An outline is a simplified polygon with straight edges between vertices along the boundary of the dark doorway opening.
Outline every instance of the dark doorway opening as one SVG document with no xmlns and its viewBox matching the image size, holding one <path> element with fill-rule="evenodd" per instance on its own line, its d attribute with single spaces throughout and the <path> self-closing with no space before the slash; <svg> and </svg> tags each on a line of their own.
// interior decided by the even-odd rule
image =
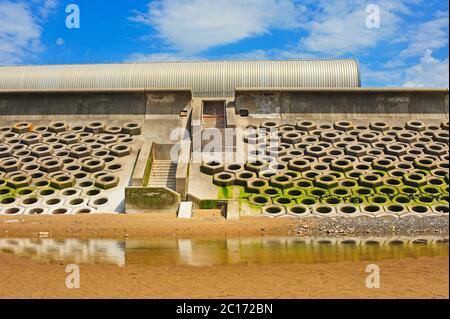
<svg viewBox="0 0 450 319">
<path fill-rule="evenodd" d="M 203 109 L 202 116 L 203 128 L 213 127 L 218 128 L 225 128 L 225 100 L 215 100 L 213 101 L 203 101 Z"/>
</svg>

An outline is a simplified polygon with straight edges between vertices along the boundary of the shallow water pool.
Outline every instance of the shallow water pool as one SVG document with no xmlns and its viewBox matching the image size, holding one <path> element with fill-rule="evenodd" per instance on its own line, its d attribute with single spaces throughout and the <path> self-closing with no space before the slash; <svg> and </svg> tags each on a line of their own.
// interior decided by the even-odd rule
<svg viewBox="0 0 450 319">
<path fill-rule="evenodd" d="M 414 258 L 425 256 L 448 256 L 449 249 L 448 238 L 423 236 L 411 238 L 406 237 L 384 238 L 310 238 L 284 237 L 271 237 L 208 239 L 128 239 L 124 240 L 108 239 L 100 239 L 4 238 L 0 239 L 0 252 L 13 254 L 45 262 L 85 263 L 94 264 L 102 263 L 122 266 L 138 264 L 153 265 L 179 265 L 202 266 L 244 264 L 303 263 L 307 264 L 336 262 L 341 261 L 355 261 Z"/>
</svg>

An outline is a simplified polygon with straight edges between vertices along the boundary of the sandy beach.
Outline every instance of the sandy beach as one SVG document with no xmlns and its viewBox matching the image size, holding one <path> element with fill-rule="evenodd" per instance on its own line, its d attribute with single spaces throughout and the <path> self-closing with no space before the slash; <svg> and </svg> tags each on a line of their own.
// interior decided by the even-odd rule
<svg viewBox="0 0 450 319">
<path fill-rule="evenodd" d="M 65 285 L 66 275 L 64 263 L 49 264 L 0 253 L 0 298 L 448 298 L 449 272 L 449 257 L 422 257 L 417 259 L 391 260 L 377 261 L 381 271 L 380 275 L 381 285 L 379 289 L 366 289 L 365 284 L 367 262 L 345 262 L 309 265 L 302 264 L 272 265 L 258 265 L 250 264 L 227 266 L 196 267 L 188 266 L 170 266 L 154 267 L 146 265 L 133 265 L 121 268 L 110 265 L 80 265 L 80 289 L 67 289 Z"/>
</svg>

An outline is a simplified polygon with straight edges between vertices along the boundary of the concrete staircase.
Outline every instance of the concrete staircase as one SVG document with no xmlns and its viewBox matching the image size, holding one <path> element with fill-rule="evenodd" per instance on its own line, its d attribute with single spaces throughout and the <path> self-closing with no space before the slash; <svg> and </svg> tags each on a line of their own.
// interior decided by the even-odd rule
<svg viewBox="0 0 450 319">
<path fill-rule="evenodd" d="M 172 162 L 169 160 L 154 160 L 151 172 L 148 186 L 153 187 L 166 187 L 175 191 L 176 189 L 176 174 L 177 164 Z"/>
</svg>

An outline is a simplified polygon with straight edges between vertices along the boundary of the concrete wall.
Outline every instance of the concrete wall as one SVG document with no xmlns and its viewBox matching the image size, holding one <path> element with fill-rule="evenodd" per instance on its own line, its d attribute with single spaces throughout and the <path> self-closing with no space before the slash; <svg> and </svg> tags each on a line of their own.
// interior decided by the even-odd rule
<svg viewBox="0 0 450 319">
<path fill-rule="evenodd" d="M 306 91 L 289 92 L 277 91 L 237 91 L 235 100 L 236 110 L 248 109 L 251 115 L 276 114 L 308 114 L 320 117 L 327 114 L 336 115 L 343 117 L 355 117 L 367 114 L 400 115 L 414 114 L 431 115 L 435 114 L 448 115 L 448 91 L 420 90 L 390 90 L 382 89 L 360 90 L 356 89 L 344 91 Z"/>
<path fill-rule="evenodd" d="M 180 110 L 189 108 L 192 97 L 190 91 L 146 92 L 142 91 L 126 91 L 122 92 L 118 91 L 86 92 L 44 92 L 22 93 L 17 92 L 11 93 L 0 93 L 0 117 L 18 117 L 43 118 L 48 119 L 49 116 L 56 116 L 60 119 L 74 117 L 82 117 L 105 118 L 115 116 L 119 118 L 123 116 L 126 118 L 140 116 L 167 115 L 178 115 Z"/>
<path fill-rule="evenodd" d="M 146 111 L 147 115 L 178 115 L 180 110 L 186 109 L 190 107 L 192 96 L 190 92 L 175 92 L 171 93 L 167 92 L 154 92 L 150 93 L 146 93 L 147 98 Z"/>
<path fill-rule="evenodd" d="M 116 93 L 111 92 L 107 93 L 0 93 L 0 116 L 28 116 L 48 118 L 50 116 L 57 116 L 61 118 L 73 116 L 90 116 L 98 118 L 106 117 L 110 115 L 125 115 L 144 116 L 146 111 L 146 98 L 144 94 L 140 93 Z"/>
</svg>

